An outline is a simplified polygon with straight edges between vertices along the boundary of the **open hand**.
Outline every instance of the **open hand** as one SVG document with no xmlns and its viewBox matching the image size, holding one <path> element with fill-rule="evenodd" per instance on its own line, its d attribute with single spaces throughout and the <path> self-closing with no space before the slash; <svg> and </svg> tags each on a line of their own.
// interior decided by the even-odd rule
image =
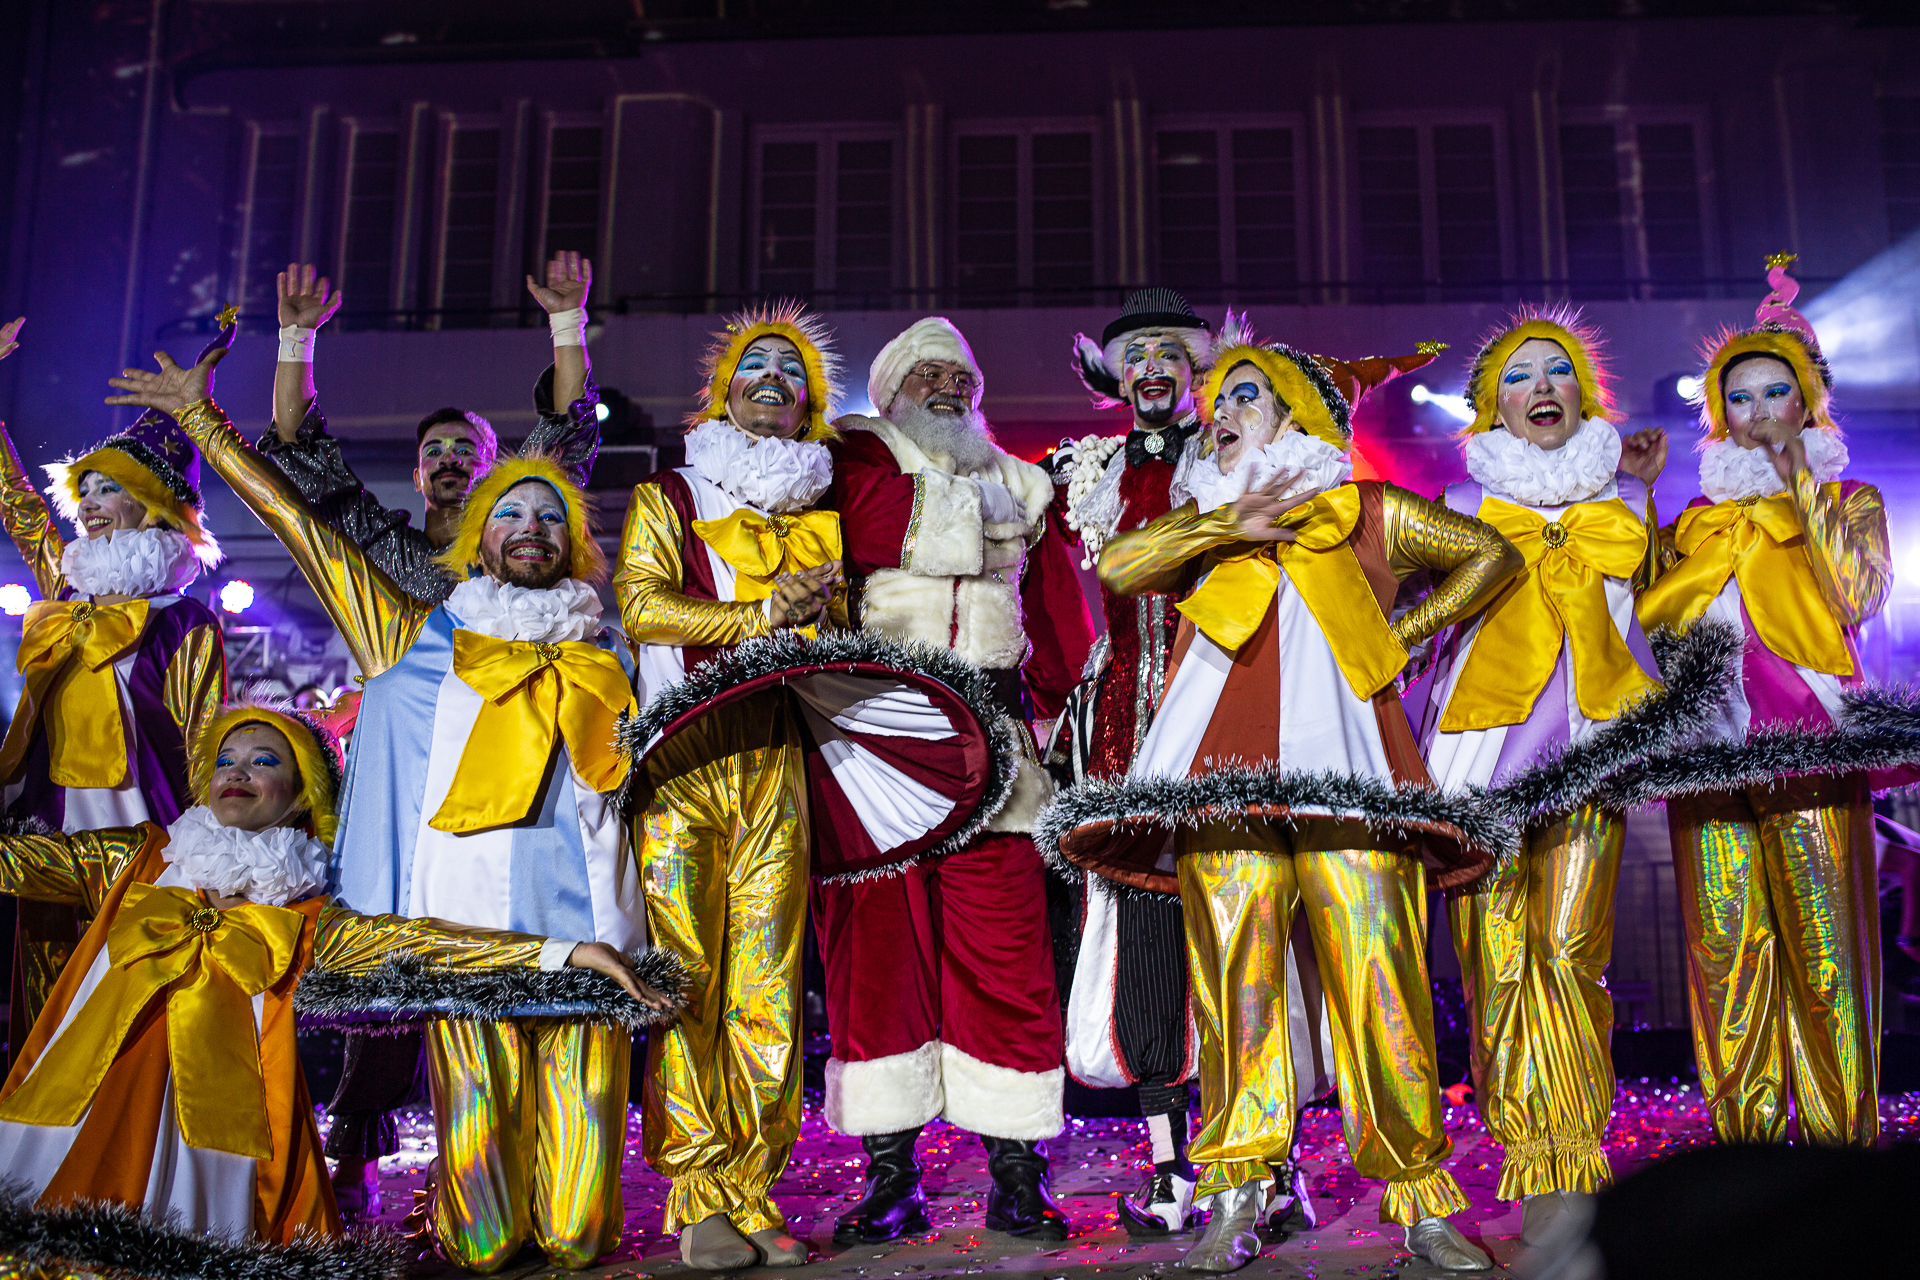
<svg viewBox="0 0 1920 1280">
<path fill-rule="evenodd" d="M 1668 439 L 1665 430 L 1657 428 L 1646 428 L 1623 437 L 1619 469 L 1638 478 L 1651 487 L 1663 470 L 1668 457 Z"/>
<path fill-rule="evenodd" d="M 607 943 L 587 942 L 576 945 L 567 960 L 567 966 L 593 970 L 613 978 L 629 996 L 645 1006 L 663 1012 L 671 1012 L 674 1003 L 663 993 L 640 980 L 624 955 Z"/>
<path fill-rule="evenodd" d="M 1277 497 L 1274 488 L 1247 493 L 1232 503 L 1238 537 L 1248 541 L 1296 541 L 1297 530 L 1280 526 L 1278 521 L 1289 511 L 1313 500 L 1319 493 L 1312 492 L 1285 499 Z"/>
<path fill-rule="evenodd" d="M 1750 435 L 1768 454 L 1781 481 L 1790 486 L 1794 471 L 1806 468 L 1806 453 L 1801 431 L 1794 431 L 1782 423 L 1772 420 L 1762 420 L 1754 423 L 1750 429 Z"/>
<path fill-rule="evenodd" d="M 210 396 L 214 368 L 228 353 L 231 348 L 217 347 L 198 365 L 182 368 L 164 351 L 154 353 L 160 371 L 150 372 L 135 368 L 124 369 L 120 377 L 109 379 L 109 385 L 120 389 L 127 394 L 107 397 L 104 402 L 109 405 L 148 407 L 176 416 L 188 406 Z"/>
<path fill-rule="evenodd" d="M 526 277 L 527 289 L 549 315 L 583 307 L 591 287 L 592 277 L 591 261 L 576 252 L 560 251 L 546 264 L 546 280 L 543 287 L 531 274 Z"/>
<path fill-rule="evenodd" d="M 24 315 L 11 322 L 0 326 L 0 359 L 3 359 L 18 347 L 16 339 L 18 333 L 24 324 Z"/>
<path fill-rule="evenodd" d="M 774 581 L 769 618 L 775 628 L 809 625 L 818 620 L 830 604 L 836 589 L 844 579 L 841 561 L 832 560 L 810 569 L 777 576 Z"/>
<path fill-rule="evenodd" d="M 277 275 L 278 321 L 281 326 L 295 325 L 309 329 L 317 329 L 333 316 L 343 302 L 343 294 L 331 290 L 328 277 L 318 276 L 314 265 L 289 264 L 287 269 Z"/>
</svg>

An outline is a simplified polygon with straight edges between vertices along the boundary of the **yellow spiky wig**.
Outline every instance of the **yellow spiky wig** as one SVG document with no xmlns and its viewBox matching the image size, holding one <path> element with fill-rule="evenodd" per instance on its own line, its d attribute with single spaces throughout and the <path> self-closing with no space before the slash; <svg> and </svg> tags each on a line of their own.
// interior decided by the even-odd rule
<svg viewBox="0 0 1920 1280">
<path fill-rule="evenodd" d="M 1310 356 L 1279 343 L 1267 345 L 1242 342 L 1216 349 L 1214 363 L 1202 387 L 1198 408 L 1204 420 L 1211 423 L 1214 405 L 1231 371 L 1241 364 L 1251 364 L 1263 371 L 1277 396 L 1292 413 L 1294 422 L 1309 434 L 1346 452 L 1352 443 L 1351 407 L 1326 371 Z"/>
<path fill-rule="evenodd" d="M 571 563 L 569 577 L 596 584 L 605 577 L 606 560 L 594 536 L 594 515 L 591 500 L 559 460 L 543 452 L 508 456 L 489 470 L 468 495 L 454 542 L 435 560 L 458 579 L 481 565 L 482 534 L 493 507 L 509 490 L 528 480 L 542 481 L 556 492 L 567 512 Z"/>
<path fill-rule="evenodd" d="M 231 734 L 247 725 L 262 724 L 279 731 L 290 745 L 301 784 L 301 807 L 307 819 L 300 825 L 321 842 L 332 845 L 337 827 L 337 803 L 342 784 L 342 770 L 337 738 L 319 722 L 286 704 L 244 701 L 224 706 L 196 737 L 190 764 L 190 791 L 196 803 L 207 805 L 220 748 Z"/>
<path fill-rule="evenodd" d="M 781 300 L 734 314 L 725 320 L 723 330 L 714 334 L 700 361 L 702 380 L 698 408 L 685 419 L 689 427 L 727 417 L 729 384 L 748 346 L 760 337 L 777 336 L 791 342 L 801 353 L 806 375 L 808 397 L 813 410 L 797 438 L 821 443 L 838 436 L 831 423 L 841 395 L 842 363 L 829 328 L 821 317 L 810 312 L 799 301 Z"/>
<path fill-rule="evenodd" d="M 1581 417 L 1612 421 L 1616 417 L 1611 374 L 1605 360 L 1605 341 L 1598 329 L 1585 323 L 1577 309 L 1560 306 L 1543 309 L 1524 305 L 1505 325 L 1486 336 L 1472 362 L 1467 387 L 1467 399 L 1476 416 L 1461 435 L 1481 434 L 1498 424 L 1498 387 L 1500 371 L 1522 343 L 1537 338 L 1557 343 L 1569 354 L 1581 392 Z"/>
<path fill-rule="evenodd" d="M 202 566 L 211 569 L 223 556 L 217 540 L 204 524 L 201 495 L 175 473 L 162 477 L 173 470 L 139 442 L 123 437 L 113 437 L 84 454 L 44 466 L 51 483 L 51 496 L 60 514 L 79 530 L 80 481 L 88 472 L 96 472 L 113 481 L 146 507 L 150 516 L 187 538 Z"/>
<path fill-rule="evenodd" d="M 1831 414 L 1832 374 L 1810 322 L 1792 306 L 1800 287 L 1788 270 L 1798 255 L 1777 252 L 1767 258 L 1769 292 L 1756 310 L 1756 326 L 1738 332 L 1727 327 L 1701 344 L 1701 355 L 1706 364 L 1694 402 L 1711 441 L 1728 437 L 1724 395 L 1724 378 L 1729 366 L 1746 356 L 1768 356 L 1784 362 L 1792 369 L 1815 425 L 1826 431 L 1839 432 Z"/>
</svg>

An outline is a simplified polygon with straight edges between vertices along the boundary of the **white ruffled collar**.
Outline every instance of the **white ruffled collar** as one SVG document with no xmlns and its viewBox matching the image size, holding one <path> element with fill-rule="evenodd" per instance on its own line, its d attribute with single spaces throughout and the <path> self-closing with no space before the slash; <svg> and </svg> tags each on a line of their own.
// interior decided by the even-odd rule
<svg viewBox="0 0 1920 1280">
<path fill-rule="evenodd" d="M 254 903 L 283 907 L 325 890 L 329 855 L 328 847 L 296 827 L 278 826 L 255 832 L 221 825 L 207 806 L 196 806 L 185 811 L 168 829 L 169 843 L 161 852 L 169 868 L 156 883 L 190 888 L 222 896 L 244 896 Z"/>
<path fill-rule="evenodd" d="M 1702 441 L 1699 446 L 1701 491 L 1713 503 L 1752 497 L 1766 497 L 1786 492 L 1786 487 L 1773 466 L 1772 451 L 1765 447 L 1745 449 L 1729 438 Z M 1818 428 L 1807 428 L 1800 434 L 1806 450 L 1808 468 L 1817 484 L 1839 479 L 1851 461 L 1846 445 L 1837 433 Z"/>
<path fill-rule="evenodd" d="M 597 631 L 604 608 L 597 593 L 584 582 L 568 577 L 552 588 L 528 588 L 501 582 L 485 574 L 462 580 L 446 599 L 446 606 L 465 629 L 496 638 L 534 643 L 557 643 L 583 640 Z"/>
<path fill-rule="evenodd" d="M 1462 452 L 1470 475 L 1492 494 L 1534 507 L 1559 507 L 1593 498 L 1615 480 L 1622 449 L 1619 434 L 1607 420 L 1588 417 L 1561 448 L 1549 452 L 1499 426 L 1469 437 Z"/>
<path fill-rule="evenodd" d="M 1221 473 L 1214 457 L 1185 459 L 1175 476 L 1173 496 L 1177 506 L 1191 496 L 1201 513 L 1213 511 L 1252 491 L 1282 485 L 1278 495 L 1282 500 L 1335 487 L 1349 479 L 1353 470 L 1350 456 L 1326 441 L 1299 431 L 1289 430 L 1262 448 L 1245 452 L 1230 473 Z"/>
<path fill-rule="evenodd" d="M 756 437 L 725 420 L 709 420 L 692 429 L 685 437 L 687 462 L 696 473 L 740 502 L 767 513 L 782 514 L 810 507 L 829 486 L 832 479 L 832 456 L 822 444 L 778 437 Z"/>
<path fill-rule="evenodd" d="M 80 538 L 65 544 L 60 567 L 70 586 L 79 594 L 90 597 L 110 594 L 143 597 L 177 594 L 199 577 L 203 567 L 190 540 L 176 531 L 154 528 L 115 530 L 102 537 Z"/>
</svg>

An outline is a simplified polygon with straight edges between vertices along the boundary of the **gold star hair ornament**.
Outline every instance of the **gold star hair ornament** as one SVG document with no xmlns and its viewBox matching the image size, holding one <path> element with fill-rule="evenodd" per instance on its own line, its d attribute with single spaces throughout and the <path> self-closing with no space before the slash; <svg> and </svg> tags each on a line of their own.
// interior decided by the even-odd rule
<svg viewBox="0 0 1920 1280">
<path fill-rule="evenodd" d="M 1450 344 L 1439 341 L 1423 341 L 1416 345 L 1417 353 L 1429 356 L 1436 356 L 1448 349 Z"/>
<path fill-rule="evenodd" d="M 234 324 L 238 317 L 239 309 L 237 304 L 229 303 L 216 314 L 216 328 L 223 329 Z"/>
<path fill-rule="evenodd" d="M 1765 263 L 1769 269 L 1783 268 L 1792 264 L 1798 260 L 1799 254 L 1783 252 L 1778 252 L 1768 256 Z"/>
</svg>

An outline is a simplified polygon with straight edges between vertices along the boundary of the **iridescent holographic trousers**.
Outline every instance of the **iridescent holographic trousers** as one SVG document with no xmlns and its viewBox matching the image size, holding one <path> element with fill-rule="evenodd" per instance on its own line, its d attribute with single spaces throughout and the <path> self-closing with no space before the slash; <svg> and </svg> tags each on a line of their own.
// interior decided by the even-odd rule
<svg viewBox="0 0 1920 1280">
<path fill-rule="evenodd" d="M 652 943 L 681 957 L 688 970 L 687 1007 L 672 1027 L 652 1033 L 643 1099 L 644 1152 L 650 1166 L 673 1181 L 663 1212 L 668 1233 L 722 1213 L 742 1234 L 786 1225 L 768 1190 L 784 1169 L 800 1132 L 802 1078 L 798 1010 L 810 853 L 803 740 L 786 694 L 776 690 L 715 712 L 674 736 L 647 762 L 654 795 L 635 832 L 644 882 Z"/>
<path fill-rule="evenodd" d="M 580 1270 L 618 1245 L 622 1226 L 621 1169 L 624 1150 L 631 1041 L 626 1028 L 542 1019 L 504 1022 L 440 1021 L 428 1026 L 426 1053 L 440 1160 L 433 1227 L 445 1256 L 468 1271 L 498 1271 L 531 1239 L 555 1265 Z"/>
<path fill-rule="evenodd" d="M 1447 898 L 1453 938 L 1469 1000 L 1473 1028 L 1472 1067 L 1477 1102 L 1489 1132 L 1505 1149 L 1497 1196 L 1509 1200 L 1552 1191 L 1595 1192 L 1610 1182 L 1611 1170 L 1601 1145 L 1612 1110 L 1615 1084 L 1610 1048 L 1614 1008 L 1602 977 L 1612 951 L 1614 900 L 1625 837 L 1624 816 L 1587 806 L 1556 823 L 1527 831 L 1520 854 Z"/>
<path fill-rule="evenodd" d="M 1357 822 L 1305 819 L 1295 831 L 1257 820 L 1207 826 L 1180 836 L 1178 874 L 1184 911 L 1194 1017 L 1199 1028 L 1203 1126 L 1188 1153 L 1201 1172 L 1198 1193 L 1206 1195 L 1272 1176 L 1268 1168 L 1291 1158 L 1298 1110 L 1287 1008 L 1287 947 L 1295 911 L 1305 913 L 1328 1005 L 1345 1136 L 1353 1164 L 1363 1176 L 1387 1179 L 1380 1220 L 1404 1225 L 1464 1210 L 1469 1202 L 1444 1165 L 1452 1146 L 1443 1129 L 1435 1060 L 1431 997 L 1425 961 L 1425 877 L 1421 863 L 1407 852 L 1356 847 L 1374 838 Z"/>
<path fill-rule="evenodd" d="M 1770 787 L 1669 801 L 1668 815 L 1687 951 L 1690 1001 L 1697 1065 L 1716 1135 L 1723 1142 L 1784 1142 L 1790 1097 L 1802 1142 L 1871 1147 L 1880 1135 L 1877 1101 L 1881 968 L 1875 849 L 1870 795 L 1863 775 L 1785 778 Z"/>
</svg>

